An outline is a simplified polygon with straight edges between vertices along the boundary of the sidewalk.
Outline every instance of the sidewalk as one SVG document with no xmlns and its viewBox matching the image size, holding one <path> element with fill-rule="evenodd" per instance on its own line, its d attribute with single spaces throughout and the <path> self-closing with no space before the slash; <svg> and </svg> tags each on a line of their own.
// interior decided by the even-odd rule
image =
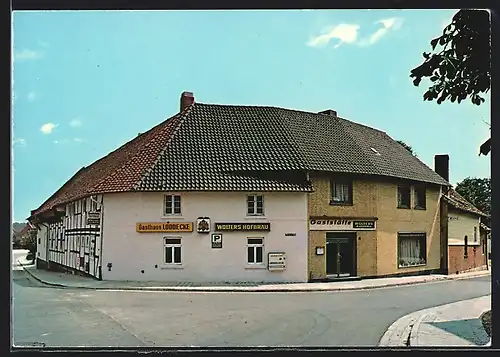
<svg viewBox="0 0 500 357">
<path fill-rule="evenodd" d="M 330 291 L 361 290 L 423 283 L 454 279 L 464 279 L 489 275 L 490 271 L 475 272 L 457 275 L 427 275 L 407 277 L 370 279 L 351 281 L 320 283 L 254 283 L 250 282 L 242 283 L 201 283 L 179 282 L 156 282 L 124 281 L 99 281 L 91 278 L 75 275 L 48 271 L 29 266 L 23 266 L 26 272 L 35 279 L 44 284 L 57 287 L 72 288 L 116 290 L 174 291 L 229 292 L 279 292 L 302 291 L 306 292 L 315 291 Z"/>
<path fill-rule="evenodd" d="M 483 297 L 457 302 L 415 312 L 401 318 L 392 324 L 379 342 L 379 346 L 384 347 L 442 347 L 491 346 L 491 340 L 484 329 L 482 323 L 481 317 L 483 313 L 491 309 L 491 295 Z"/>
</svg>

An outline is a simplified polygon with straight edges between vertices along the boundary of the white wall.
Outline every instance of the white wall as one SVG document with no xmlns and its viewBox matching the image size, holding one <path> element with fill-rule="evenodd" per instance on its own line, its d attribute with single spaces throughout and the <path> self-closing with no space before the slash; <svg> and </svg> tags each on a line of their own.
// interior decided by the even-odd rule
<svg viewBox="0 0 500 357">
<path fill-rule="evenodd" d="M 47 246 L 47 227 L 44 225 L 39 225 L 40 229 L 37 232 L 37 258 L 38 258 L 45 261 L 47 260 L 46 252 Z"/>
<path fill-rule="evenodd" d="M 460 211 L 450 210 L 448 214 L 448 219 L 449 223 L 448 230 L 448 245 L 464 245 L 464 236 L 467 235 L 468 237 L 468 245 L 480 245 L 480 217 L 476 215 L 466 213 Z M 477 242 L 474 241 L 474 227 L 476 227 L 477 233 Z"/>
<path fill-rule="evenodd" d="M 163 217 L 164 194 L 160 193 L 128 193 L 108 194 L 104 196 L 103 239 L 103 280 L 179 281 L 206 282 L 227 281 L 289 281 L 306 282 L 308 278 L 307 269 L 307 193 L 264 193 L 264 202 L 265 218 L 254 218 L 246 217 L 246 193 L 233 193 L 190 192 L 181 194 L 182 217 Z M 245 222 L 271 222 L 271 232 L 223 232 L 223 249 L 211 249 L 211 234 L 197 234 L 195 224 L 193 233 L 136 233 L 136 222 L 194 222 L 201 216 L 210 218 L 213 232 L 216 223 Z M 178 268 L 167 267 L 164 263 L 164 249 L 163 240 L 166 236 L 182 238 L 182 266 Z M 247 254 L 247 237 L 264 237 L 264 269 L 252 269 L 246 264 Z M 287 255 L 287 267 L 285 271 L 276 272 L 267 270 L 267 252 L 284 251 Z M 286 232 L 295 232 L 296 236 L 285 237 Z M 107 267 L 107 263 L 112 263 L 111 272 Z"/>
</svg>

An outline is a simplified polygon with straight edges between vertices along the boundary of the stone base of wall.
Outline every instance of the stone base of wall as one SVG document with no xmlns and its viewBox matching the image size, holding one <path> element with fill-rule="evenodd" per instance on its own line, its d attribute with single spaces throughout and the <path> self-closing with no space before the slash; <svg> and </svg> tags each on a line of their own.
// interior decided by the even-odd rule
<svg viewBox="0 0 500 357">
<path fill-rule="evenodd" d="M 36 265 L 37 269 L 43 269 L 51 271 L 69 274 L 77 275 L 86 277 L 90 277 L 96 279 L 95 277 L 83 271 L 78 270 L 58 263 L 51 261 L 48 262 L 37 258 Z"/>
<path fill-rule="evenodd" d="M 37 258 L 36 261 L 36 268 L 39 269 L 43 269 L 48 270 L 48 268 L 47 261 L 43 260 L 39 258 Z"/>
<path fill-rule="evenodd" d="M 449 265 L 449 274 L 457 274 L 467 272 L 483 270 L 487 269 L 487 255 L 482 255 L 482 246 L 467 246 L 467 258 L 464 254 L 465 248 L 466 247 L 457 245 L 457 246 L 448 246 L 449 255 L 448 259 Z"/>
</svg>

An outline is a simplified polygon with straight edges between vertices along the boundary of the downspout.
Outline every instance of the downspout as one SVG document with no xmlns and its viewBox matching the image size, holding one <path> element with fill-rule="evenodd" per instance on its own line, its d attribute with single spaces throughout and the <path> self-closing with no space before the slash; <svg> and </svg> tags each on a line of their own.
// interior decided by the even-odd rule
<svg viewBox="0 0 500 357">
<path fill-rule="evenodd" d="M 103 230 L 104 224 L 103 220 L 104 216 L 104 205 L 95 199 L 91 196 L 90 195 L 90 200 L 96 203 L 101 208 L 100 223 L 100 245 L 99 258 L 99 262 L 98 271 L 99 269 L 98 276 L 99 274 L 98 280 L 102 280 L 102 271 L 103 251 Z M 102 195 L 102 200 L 104 199 L 104 195 Z"/>
<path fill-rule="evenodd" d="M 40 224 L 46 227 L 45 245 L 45 255 L 47 266 L 47 270 L 50 270 L 50 263 L 48 251 L 49 247 L 48 240 L 49 231 L 49 227 L 46 223 L 40 222 Z"/>
</svg>

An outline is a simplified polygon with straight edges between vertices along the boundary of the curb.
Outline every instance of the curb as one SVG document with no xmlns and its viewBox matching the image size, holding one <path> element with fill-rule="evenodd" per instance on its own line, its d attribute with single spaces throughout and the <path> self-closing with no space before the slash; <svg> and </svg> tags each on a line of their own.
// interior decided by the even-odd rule
<svg viewBox="0 0 500 357">
<path fill-rule="evenodd" d="M 437 310 L 444 307 L 455 303 L 479 299 L 489 296 L 491 297 L 491 292 L 490 294 L 470 299 L 463 300 L 452 303 L 440 305 L 433 307 L 416 311 L 401 317 L 392 323 L 381 338 L 377 346 L 380 347 L 426 347 L 418 345 L 418 335 L 420 324 Z M 490 341 L 484 345 L 477 345 L 477 347 L 486 347 L 491 346 L 491 337 Z"/>
<path fill-rule="evenodd" d="M 67 287 L 67 286 L 60 284 L 47 282 L 41 279 L 36 276 L 26 268 L 27 267 L 23 264 L 18 260 L 17 259 L 18 264 L 22 267 L 25 272 L 26 272 L 33 278 L 39 282 L 45 285 L 47 285 L 57 287 Z"/>
<path fill-rule="evenodd" d="M 18 262 L 24 270 L 32 277 L 39 282 L 46 285 L 54 287 L 76 289 L 98 290 L 115 291 L 148 291 L 171 292 L 214 292 L 218 293 L 225 292 L 268 292 L 272 293 L 281 292 L 322 292 L 357 291 L 370 290 L 383 288 L 404 286 L 421 284 L 449 280 L 456 280 L 473 278 L 477 276 L 471 276 L 456 278 L 451 278 L 447 276 L 419 281 L 413 281 L 396 283 L 392 283 L 374 286 L 355 287 L 335 288 L 337 287 L 327 288 L 306 288 L 298 289 L 276 288 L 262 288 L 246 287 L 234 288 L 218 287 L 214 288 L 200 287 L 164 287 L 160 288 L 150 287 L 98 287 L 76 286 L 71 286 L 57 283 L 53 283 L 45 281 L 36 276 L 30 271 L 18 260 Z M 489 270 L 487 274 L 482 274 L 478 276 L 485 275 L 489 275 Z"/>
</svg>

